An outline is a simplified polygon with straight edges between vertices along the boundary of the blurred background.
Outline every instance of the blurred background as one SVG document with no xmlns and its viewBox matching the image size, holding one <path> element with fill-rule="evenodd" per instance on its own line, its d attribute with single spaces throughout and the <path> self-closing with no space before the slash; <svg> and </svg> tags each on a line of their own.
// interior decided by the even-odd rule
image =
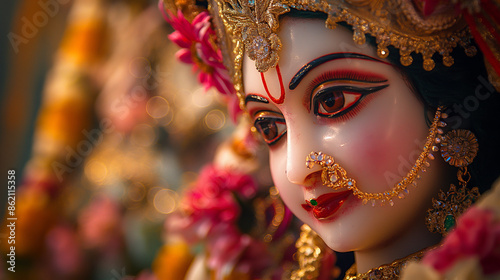
<svg viewBox="0 0 500 280">
<path fill-rule="evenodd" d="M 1 73 L 0 170 L 6 178 L 8 170 L 14 170 L 16 178 L 15 207 L 14 216 L 6 212 L 8 191 L 4 188 L 0 195 L 2 217 L 0 279 L 156 279 L 149 273 L 165 241 L 163 228 L 166 217 L 178 208 L 182 187 L 194 182 L 201 167 L 213 159 L 217 146 L 235 129 L 226 112 L 225 100 L 211 90 L 205 91 L 197 82 L 191 67 L 177 62 L 174 54 L 179 49 L 168 40 L 167 35 L 173 31 L 161 16 L 156 1 L 138 0 L 7 0 L 0 3 Z M 15 233 L 16 273 L 6 273 L 9 232 L 5 225 L 7 216 L 17 217 Z"/>
</svg>

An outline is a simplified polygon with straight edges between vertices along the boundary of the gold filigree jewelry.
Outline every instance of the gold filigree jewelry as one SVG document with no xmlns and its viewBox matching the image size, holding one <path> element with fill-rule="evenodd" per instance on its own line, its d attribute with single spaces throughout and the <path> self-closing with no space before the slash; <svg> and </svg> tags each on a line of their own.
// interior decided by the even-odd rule
<svg viewBox="0 0 500 280">
<path fill-rule="evenodd" d="M 327 14 L 326 27 L 332 29 L 336 27 L 338 22 L 345 22 L 353 27 L 353 41 L 359 44 L 365 43 L 367 34 L 373 36 L 376 42 L 378 56 L 385 59 L 389 54 L 388 46 L 392 46 L 399 50 L 402 65 L 407 66 L 413 64 L 413 54 L 421 55 L 423 59 L 423 69 L 430 71 L 435 67 L 434 54 L 438 54 L 442 57 L 443 65 L 450 66 L 454 64 L 454 60 L 451 54 L 454 48 L 460 46 L 464 48 L 467 55 L 472 56 L 478 51 L 471 41 L 472 37 L 465 21 L 461 16 L 456 14 L 453 5 L 443 5 L 438 12 L 424 17 L 415 2 L 410 0 L 264 0 L 209 0 L 209 6 L 226 66 L 230 72 L 243 109 L 244 105 L 244 93 L 242 79 L 242 62 L 245 51 L 255 59 L 257 71 L 265 71 L 277 63 L 279 59 L 279 51 L 281 44 L 277 34 L 279 27 L 278 17 L 292 9 L 303 11 L 321 12 Z"/>
<path fill-rule="evenodd" d="M 225 20 L 226 26 L 230 26 L 232 34 L 239 34 L 250 59 L 255 61 L 256 69 L 260 72 L 264 72 L 271 68 L 276 66 L 279 58 L 278 53 L 281 49 L 281 42 L 276 33 L 278 26 L 278 16 L 289 11 L 289 7 L 281 3 L 277 0 L 263 0 L 259 1 L 251 0 L 230 0 L 220 2 L 223 6 L 223 15 Z"/>
<path fill-rule="evenodd" d="M 344 168 L 337 164 L 332 157 L 321 152 L 311 152 L 306 158 L 306 164 L 307 168 L 311 169 L 315 164 L 319 164 L 323 168 L 321 177 L 323 182 L 326 186 L 336 190 L 343 188 L 348 188 L 352 186 L 356 185 L 356 180 L 347 177 L 347 173 Z"/>
<path fill-rule="evenodd" d="M 439 107 L 436 112 L 425 143 L 422 151 L 408 174 L 390 190 L 382 193 L 370 193 L 364 192 L 359 189 L 355 180 L 347 177 L 347 173 L 339 164 L 335 162 L 334 158 L 321 152 L 311 152 L 306 158 L 306 167 L 310 169 L 314 167 L 315 164 L 319 164 L 322 168 L 322 182 L 326 186 L 336 190 L 343 188 L 351 190 L 355 196 L 362 200 L 363 205 L 371 202 L 371 206 L 377 206 L 376 201 L 380 201 L 380 205 L 385 205 L 387 202 L 390 206 L 394 205 L 393 197 L 397 197 L 401 199 L 405 197 L 409 192 L 408 185 L 418 186 L 416 180 L 420 178 L 419 172 L 425 172 L 427 167 L 431 166 L 428 160 L 433 160 L 435 156 L 431 153 L 439 151 L 434 144 L 440 141 L 441 138 L 436 136 L 444 133 L 440 127 L 445 127 L 446 123 L 440 120 L 446 118 L 446 114 L 442 113 L 443 107 Z"/>
<path fill-rule="evenodd" d="M 450 165 L 460 168 L 457 172 L 457 176 L 459 183 L 459 189 L 453 183 L 445 194 L 441 189 L 438 195 L 438 199 L 432 198 L 433 207 L 427 211 L 426 224 L 430 232 L 439 233 L 444 236 L 455 226 L 456 219 L 477 200 L 480 194 L 477 187 L 470 189 L 467 186 L 471 176 L 466 167 L 471 164 L 477 154 L 478 148 L 478 143 L 474 134 L 468 130 L 459 129 L 451 131 L 441 138 L 441 155 Z"/>
<path fill-rule="evenodd" d="M 301 228 L 300 236 L 296 243 L 297 252 L 296 257 L 299 263 L 299 269 L 293 271 L 290 279 L 295 280 L 311 279 L 315 279 L 319 276 L 322 257 L 326 246 L 319 236 L 307 225 L 305 223 Z"/>
<path fill-rule="evenodd" d="M 356 265 L 351 266 L 346 272 L 344 280 L 359 280 L 378 279 L 395 280 L 400 278 L 400 275 L 404 267 L 410 262 L 414 261 L 418 261 L 422 258 L 424 254 L 433 249 L 435 247 L 430 247 L 410 255 L 404 258 L 395 261 L 389 264 L 383 265 L 379 267 L 372 269 L 365 273 L 357 274 L 356 270 Z"/>
<path fill-rule="evenodd" d="M 478 144 L 477 140 L 475 136 L 471 131 L 463 129 L 459 129 L 457 130 L 452 130 L 442 137 L 441 146 L 441 154 L 445 161 L 451 165 L 457 167 L 462 167 L 470 165 L 477 154 L 478 148 Z"/>
<path fill-rule="evenodd" d="M 466 27 L 464 20 L 456 16 L 451 6 L 446 11 L 425 19 L 420 15 L 417 7 L 409 0 L 374 1 L 370 0 L 349 0 L 345 1 L 333 0 L 265 0 L 261 1 L 249 0 L 215 0 L 217 4 L 222 6 L 222 17 L 226 17 L 226 28 L 231 31 L 235 37 L 244 41 L 243 28 L 252 25 L 256 27 L 263 23 L 271 29 L 265 27 L 265 32 L 259 32 L 259 36 L 270 42 L 271 37 L 277 36 L 275 33 L 278 27 L 277 17 L 293 8 L 299 10 L 316 11 L 328 14 L 326 26 L 330 28 L 335 28 L 337 22 L 344 21 L 351 25 L 354 31 L 353 36 L 354 41 L 359 44 L 364 44 L 366 40 L 366 33 L 376 37 L 378 46 L 378 55 L 383 58 L 387 57 L 389 51 L 386 46 L 392 45 L 400 50 L 402 65 L 409 65 L 413 62 L 410 53 L 414 52 L 424 55 L 424 69 L 431 71 L 435 66 L 432 56 L 436 52 L 442 54 L 444 64 L 450 67 L 453 63 L 453 59 L 450 55 L 451 50 L 459 44 L 465 47 L 472 55 L 474 47 L 469 45 L 471 37 Z M 261 68 L 264 72 L 267 68 Z"/>
<path fill-rule="evenodd" d="M 446 236 L 449 231 L 454 228 L 457 218 L 477 200 L 480 194 L 477 187 L 475 187 L 470 190 L 465 186 L 460 187 L 457 191 L 455 184 L 451 184 L 450 188 L 446 193 L 441 190 L 438 195 L 438 199 L 432 198 L 433 207 L 427 211 L 427 215 L 426 224 L 430 232 L 439 233 L 443 236 Z"/>
</svg>

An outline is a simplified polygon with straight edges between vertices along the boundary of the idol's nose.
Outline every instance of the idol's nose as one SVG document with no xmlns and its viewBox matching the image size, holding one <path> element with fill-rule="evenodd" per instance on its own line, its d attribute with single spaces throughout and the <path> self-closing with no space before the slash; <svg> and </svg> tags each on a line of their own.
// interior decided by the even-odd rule
<svg viewBox="0 0 500 280">
<path fill-rule="evenodd" d="M 302 129 L 298 134 L 293 127 L 289 127 L 287 134 L 287 154 L 286 173 L 289 181 L 294 184 L 303 185 L 307 184 L 307 179 L 309 175 L 318 171 L 321 171 L 321 166 L 317 165 L 309 166 L 306 163 L 306 159 L 311 152 L 320 149 L 320 143 L 308 136 L 312 135 L 311 127 Z"/>
</svg>

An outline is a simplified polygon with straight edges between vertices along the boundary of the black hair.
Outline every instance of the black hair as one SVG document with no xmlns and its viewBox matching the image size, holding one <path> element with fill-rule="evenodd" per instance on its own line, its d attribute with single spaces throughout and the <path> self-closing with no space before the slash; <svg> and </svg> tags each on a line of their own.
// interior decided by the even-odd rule
<svg viewBox="0 0 500 280">
<path fill-rule="evenodd" d="M 500 175 L 500 161 L 496 160 L 500 155 L 500 148 L 498 144 L 500 140 L 500 95 L 489 82 L 482 55 L 479 51 L 475 56 L 468 57 L 462 48 L 455 48 L 451 55 L 454 59 L 454 64 L 450 67 L 443 65 L 441 55 L 436 54 L 432 57 L 436 64 L 434 69 L 430 71 L 423 69 L 423 57 L 419 54 L 412 54 L 413 62 L 410 66 L 401 66 L 399 51 L 390 46 L 388 60 L 394 65 L 400 69 L 416 92 L 424 100 L 426 108 L 436 108 L 440 106 L 445 106 L 445 111 L 449 116 L 447 120 L 449 129 L 467 129 L 472 131 L 478 139 L 479 146 L 478 155 L 468 168 L 471 174 L 471 181 L 469 186 L 477 186 L 481 193 L 490 188 L 493 183 Z M 367 41 L 376 46 L 374 37 L 368 36 Z"/>
<path fill-rule="evenodd" d="M 442 55 L 436 54 L 432 57 L 435 62 L 435 68 L 430 71 L 423 70 L 423 60 L 420 54 L 412 54 L 413 62 L 410 66 L 403 66 L 400 61 L 399 50 L 389 45 L 389 55 L 387 59 L 402 72 L 405 78 L 416 94 L 423 100 L 426 110 L 424 114 L 429 124 L 427 109 L 435 109 L 439 106 L 446 106 L 445 112 L 449 115 L 447 121 L 449 129 L 455 129 L 462 128 L 471 130 L 478 137 L 479 148 L 477 157 L 468 168 L 471 175 L 470 186 L 477 186 L 481 193 L 490 188 L 492 184 L 500 175 L 500 123 L 500 95 L 489 82 L 482 55 L 479 51 L 475 56 L 470 57 L 465 54 L 464 49 L 456 47 L 451 54 L 454 59 L 454 63 L 450 68 L 442 64 Z M 307 18 L 327 19 L 327 14 L 319 12 L 300 11 L 293 9 L 284 16 Z M 376 40 L 373 36 L 367 35 L 367 43 L 376 47 Z M 352 31 L 352 27 L 343 21 L 338 24 Z"/>
</svg>

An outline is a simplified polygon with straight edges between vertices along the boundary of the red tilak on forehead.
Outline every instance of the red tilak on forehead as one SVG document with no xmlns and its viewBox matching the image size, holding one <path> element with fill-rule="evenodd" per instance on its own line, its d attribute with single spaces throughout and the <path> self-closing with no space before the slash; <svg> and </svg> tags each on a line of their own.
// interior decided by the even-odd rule
<svg viewBox="0 0 500 280">
<path fill-rule="evenodd" d="M 261 77 L 263 84 L 264 87 L 269 98 L 276 104 L 281 104 L 284 102 L 285 96 L 285 91 L 279 66 L 278 64 L 276 67 L 276 70 L 278 78 L 280 84 L 280 88 L 281 92 L 280 93 L 280 97 L 277 99 L 272 96 L 267 86 L 263 71 L 262 73 L 261 71 Z"/>
</svg>

